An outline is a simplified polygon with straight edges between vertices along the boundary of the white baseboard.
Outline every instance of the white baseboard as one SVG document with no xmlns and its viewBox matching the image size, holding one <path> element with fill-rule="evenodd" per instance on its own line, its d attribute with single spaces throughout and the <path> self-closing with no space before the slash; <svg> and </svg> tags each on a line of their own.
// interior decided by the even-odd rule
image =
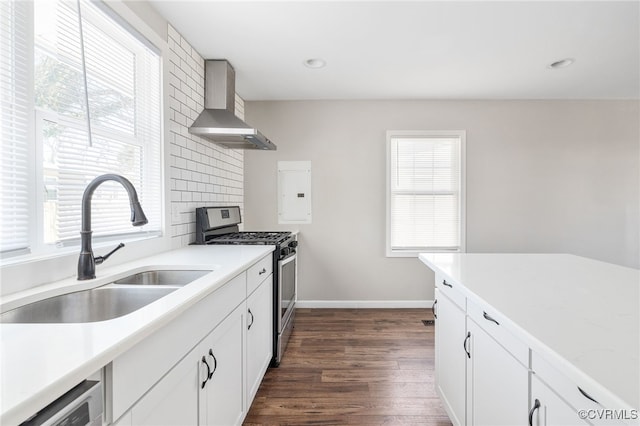
<svg viewBox="0 0 640 426">
<path fill-rule="evenodd" d="M 369 301 L 367 300 L 299 300 L 295 303 L 297 308 L 356 308 L 360 309 L 375 308 L 431 308 L 433 304 L 433 300 L 392 300 L 388 301 L 374 300 Z"/>
</svg>

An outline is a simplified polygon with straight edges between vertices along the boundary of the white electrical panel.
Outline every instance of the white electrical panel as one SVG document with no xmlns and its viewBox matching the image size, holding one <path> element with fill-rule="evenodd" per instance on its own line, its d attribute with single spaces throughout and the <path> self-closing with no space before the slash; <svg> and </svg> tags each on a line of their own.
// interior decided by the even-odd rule
<svg viewBox="0 0 640 426">
<path fill-rule="evenodd" d="M 278 224 L 306 224 L 311 223 L 312 219 L 311 200 L 311 161 L 278 161 Z"/>
</svg>

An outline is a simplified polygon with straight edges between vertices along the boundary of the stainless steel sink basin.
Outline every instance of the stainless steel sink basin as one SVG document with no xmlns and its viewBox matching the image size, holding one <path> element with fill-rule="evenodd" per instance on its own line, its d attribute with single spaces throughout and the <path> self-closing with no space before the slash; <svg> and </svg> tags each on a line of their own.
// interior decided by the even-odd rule
<svg viewBox="0 0 640 426">
<path fill-rule="evenodd" d="M 151 270 L 134 274 L 118 280 L 114 281 L 114 284 L 137 285 L 160 285 L 183 286 L 213 271 L 210 270 Z"/>
<path fill-rule="evenodd" d="M 0 323 L 81 323 L 102 321 L 112 319 L 131 313 L 164 296 L 176 290 L 177 287 L 126 287 L 108 285 L 93 289 L 76 292 L 49 298 L 40 301 L 25 305 L 0 315 Z"/>
</svg>

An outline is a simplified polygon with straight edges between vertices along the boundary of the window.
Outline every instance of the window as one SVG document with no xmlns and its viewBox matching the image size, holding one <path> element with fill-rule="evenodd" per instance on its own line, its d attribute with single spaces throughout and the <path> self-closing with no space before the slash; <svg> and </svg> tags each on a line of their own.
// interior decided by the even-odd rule
<svg viewBox="0 0 640 426">
<path fill-rule="evenodd" d="M 388 156 L 387 227 L 387 257 L 415 256 L 420 252 L 464 252 L 464 165 L 465 131 L 389 131 L 387 134 Z"/>
<path fill-rule="evenodd" d="M 2 29 L 0 33 L 0 53 L 3 65 L 0 70 L 2 157 L 2 174 L 0 230 L 2 234 L 0 252 L 3 257 L 19 254 L 51 252 L 60 247 L 78 244 L 81 221 L 81 200 L 84 189 L 93 178 L 106 173 L 120 174 L 131 180 L 150 223 L 143 227 L 132 227 L 129 221 L 129 203 L 127 193 L 119 184 L 108 182 L 100 186 L 92 198 L 92 224 L 94 240 L 159 235 L 161 230 L 162 191 L 161 58 L 157 49 L 102 4 L 89 0 L 74 1 L 38 0 L 27 2 L 18 0 L 0 2 Z"/>
</svg>

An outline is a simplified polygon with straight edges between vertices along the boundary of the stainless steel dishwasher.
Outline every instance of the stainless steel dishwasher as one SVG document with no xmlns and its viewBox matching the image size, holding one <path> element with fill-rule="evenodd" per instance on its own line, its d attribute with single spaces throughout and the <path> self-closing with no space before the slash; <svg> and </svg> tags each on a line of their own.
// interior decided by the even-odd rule
<svg viewBox="0 0 640 426">
<path fill-rule="evenodd" d="M 101 382 L 96 380 L 85 380 L 70 390 L 23 423 L 19 426 L 102 426 L 103 403 Z"/>
</svg>

